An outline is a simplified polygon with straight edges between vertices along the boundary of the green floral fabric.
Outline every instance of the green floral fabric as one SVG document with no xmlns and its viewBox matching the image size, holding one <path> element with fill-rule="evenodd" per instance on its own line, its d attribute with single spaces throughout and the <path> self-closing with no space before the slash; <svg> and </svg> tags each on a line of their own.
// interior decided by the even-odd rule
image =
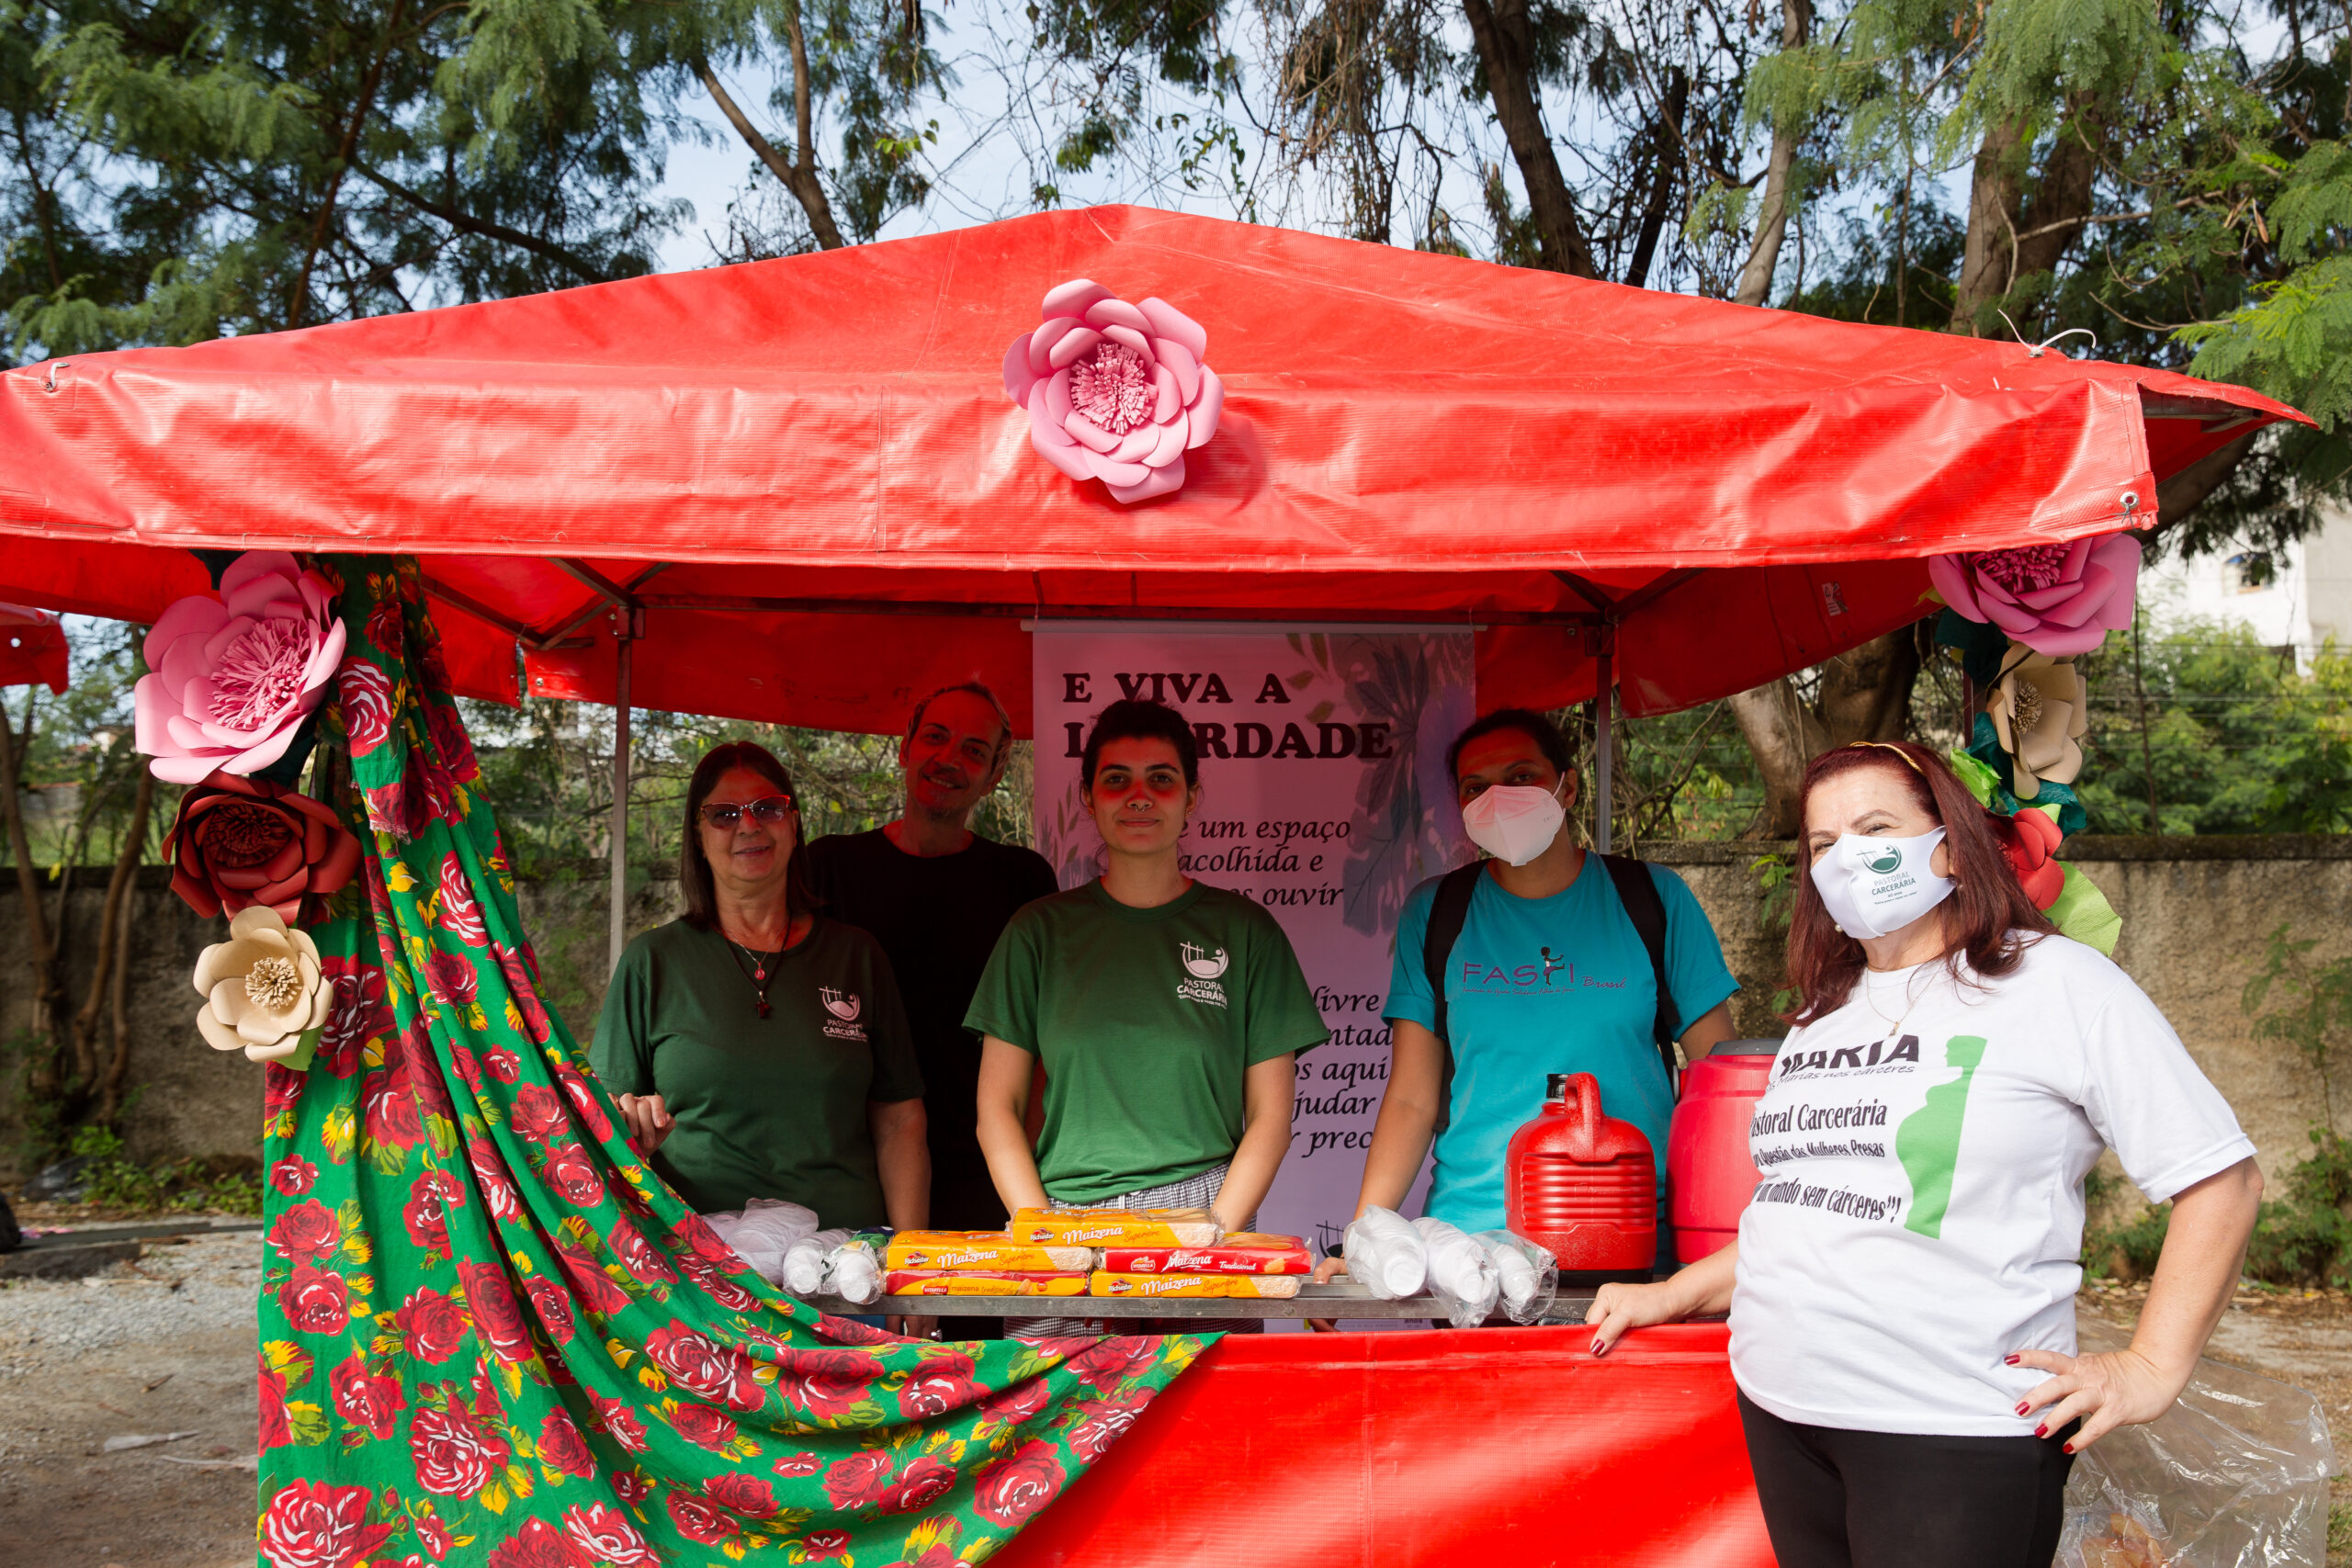
<svg viewBox="0 0 2352 1568">
<path fill-rule="evenodd" d="M 453 700 L 413 561 L 336 557 L 350 647 L 325 723 L 328 750 L 348 750 L 352 778 L 341 807 L 373 852 L 313 933 L 334 992 L 331 1019 L 307 1073 L 267 1067 L 266 1276 L 261 1300 L 259 1562 L 278 1568 L 484 1562 L 494 1568 L 586 1568 L 752 1562 L 939 1568 L 982 1560 L 1075 1479 L 1203 1348 L 1199 1337 L 1072 1337 L 1046 1344 L 909 1342 L 787 1301 L 753 1272 L 639 1160 L 564 1023 L 542 1005 L 505 856 Z"/>
</svg>

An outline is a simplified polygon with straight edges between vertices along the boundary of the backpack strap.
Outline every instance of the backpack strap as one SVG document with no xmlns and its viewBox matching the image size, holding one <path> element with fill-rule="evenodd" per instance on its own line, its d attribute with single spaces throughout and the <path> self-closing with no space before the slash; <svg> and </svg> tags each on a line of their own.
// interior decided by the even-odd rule
<svg viewBox="0 0 2352 1568">
<path fill-rule="evenodd" d="M 1442 1047 L 1442 1072 L 1436 1129 L 1442 1132 L 1450 1123 L 1450 1096 L 1454 1057 L 1450 1043 L 1446 974 L 1453 950 L 1464 928 L 1478 880 L 1486 873 L 1483 860 L 1450 871 L 1441 881 L 1433 898 L 1424 939 L 1423 964 L 1433 996 L 1434 1018 L 1432 1031 Z"/>
<path fill-rule="evenodd" d="M 1639 860 L 1611 854 L 1599 856 L 1607 869 L 1627 915 L 1647 952 L 1653 974 L 1656 1000 L 1653 1032 L 1671 1086 L 1676 1067 L 1675 1041 L 1680 1032 L 1680 1020 L 1668 985 L 1666 956 L 1666 909 L 1648 865 Z"/>
</svg>

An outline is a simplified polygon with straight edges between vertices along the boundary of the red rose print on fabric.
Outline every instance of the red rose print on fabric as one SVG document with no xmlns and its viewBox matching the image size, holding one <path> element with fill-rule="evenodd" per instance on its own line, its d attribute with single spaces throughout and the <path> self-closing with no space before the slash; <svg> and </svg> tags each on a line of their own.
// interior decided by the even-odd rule
<svg viewBox="0 0 2352 1568">
<path fill-rule="evenodd" d="M 786 1477 L 804 1477 L 815 1474 L 826 1467 L 816 1453 L 804 1451 L 778 1459 L 772 1468 L 775 1474 Z"/>
<path fill-rule="evenodd" d="M 573 1338 L 575 1329 L 571 1297 L 560 1285 L 542 1276 L 535 1276 L 526 1281 L 526 1290 L 533 1308 L 552 1342 L 560 1347 Z"/>
<path fill-rule="evenodd" d="M 453 1540 L 446 1526 L 434 1515 L 428 1512 L 419 1516 L 415 1522 L 415 1530 L 419 1540 L 434 1561 L 438 1562 L 445 1558 L 453 1545 Z"/>
<path fill-rule="evenodd" d="M 451 778 L 458 782 L 468 782 L 479 776 L 479 765 L 459 713 L 453 705 L 436 701 L 426 705 L 427 729 L 441 764 Z"/>
<path fill-rule="evenodd" d="M 472 1496 L 507 1462 L 511 1451 L 503 1442 L 482 1432 L 461 1402 L 456 1402 L 447 1411 L 429 1407 L 417 1410 L 411 1417 L 411 1459 L 418 1483 L 430 1492 L 451 1496 Z"/>
<path fill-rule="evenodd" d="M 516 1083 L 519 1077 L 519 1057 L 512 1051 L 501 1046 L 492 1046 L 483 1054 L 483 1059 L 491 1077 L 500 1082 L 511 1086 Z"/>
<path fill-rule="evenodd" d="M 779 1391 L 788 1402 L 805 1408 L 819 1420 L 847 1415 L 870 1398 L 869 1385 L 882 1377 L 883 1366 L 870 1353 L 857 1349 L 787 1348 L 777 1357 Z"/>
<path fill-rule="evenodd" d="M 992 1393 L 980 1402 L 980 1408 L 990 1420 L 1017 1426 L 1043 1412 L 1051 1401 L 1050 1390 L 1042 1380 L 1030 1379 Z"/>
<path fill-rule="evenodd" d="M 414 1292 L 397 1310 L 393 1318 L 409 1355 L 427 1364 L 438 1365 L 448 1360 L 465 1340 L 467 1326 L 465 1313 L 452 1299 L 441 1292 L 428 1288 Z"/>
<path fill-rule="evenodd" d="M 538 1438 L 539 1458 L 542 1463 L 565 1473 L 584 1477 L 594 1474 L 595 1466 L 586 1441 L 568 1414 L 559 1409 L 548 1411 L 544 1418 Z"/>
<path fill-rule="evenodd" d="M 700 1215 L 690 1212 L 684 1215 L 673 1227 L 673 1235 L 679 1246 L 718 1264 L 729 1268 L 739 1268 L 742 1266 L 738 1255 Z"/>
<path fill-rule="evenodd" d="M 368 1074 L 364 1081 L 362 1094 L 364 1129 L 368 1137 L 378 1145 L 412 1147 L 423 1134 L 414 1096 L 402 1072 L 388 1069 Z"/>
<path fill-rule="evenodd" d="M 348 1287 L 342 1276 L 304 1265 L 296 1267 L 292 1278 L 280 1286 L 277 1294 L 279 1306 L 292 1327 L 300 1334 L 339 1334 L 350 1326 Z"/>
<path fill-rule="evenodd" d="M 509 1122 L 517 1135 L 529 1141 L 545 1144 L 564 1139 L 571 1134 L 571 1121 L 561 1095 L 553 1088 L 540 1084 L 520 1086 L 514 1096 Z"/>
<path fill-rule="evenodd" d="M 531 1518 L 525 1520 L 515 1533 L 492 1549 L 488 1560 L 489 1568 L 595 1568 L 594 1563 L 574 1542 L 544 1519 Z"/>
<path fill-rule="evenodd" d="M 722 1450 L 741 1435 L 738 1424 L 729 1416 L 707 1405 L 687 1403 L 678 1407 L 673 1417 L 675 1427 L 681 1436 L 698 1446 L 716 1451 Z"/>
<path fill-rule="evenodd" d="M 395 598 L 379 599 L 369 612 L 365 623 L 365 633 L 368 642 L 379 649 L 396 656 L 401 652 L 403 646 L 403 619 L 399 600 Z"/>
<path fill-rule="evenodd" d="M 373 1552 L 395 1528 L 390 1522 L 366 1523 L 372 1494 L 367 1486 L 335 1486 L 298 1479 L 274 1495 L 260 1521 L 258 1555 L 274 1568 L 346 1568 Z"/>
<path fill-rule="evenodd" d="M 552 1150 L 545 1172 L 548 1181 L 565 1200 L 580 1209 L 593 1208 L 602 1203 L 605 1195 L 603 1177 L 581 1145 L 568 1145 Z"/>
<path fill-rule="evenodd" d="M 910 1461 L 878 1499 L 879 1510 L 887 1515 L 914 1512 L 926 1506 L 954 1488 L 958 1475 L 954 1468 L 933 1456 L 920 1455 Z"/>
<path fill-rule="evenodd" d="M 718 1274 L 714 1265 L 697 1255 L 686 1254 L 677 1258 L 678 1267 L 721 1308 L 732 1312 L 747 1312 L 758 1304 L 756 1297 L 749 1291 Z"/>
<path fill-rule="evenodd" d="M 737 1514 L 762 1518 L 772 1517 L 780 1509 L 768 1483 L 752 1476 L 730 1472 L 714 1477 L 705 1484 L 705 1494 L 713 1501 Z"/>
<path fill-rule="evenodd" d="M 517 950 L 492 942 L 490 948 L 501 970 L 510 994 L 523 1021 L 525 1032 L 534 1043 L 544 1045 L 553 1036 L 548 1015 L 534 980 Z"/>
<path fill-rule="evenodd" d="M 259 1450 L 265 1452 L 291 1441 L 290 1424 L 286 1403 L 286 1382 L 283 1376 L 271 1370 L 266 1360 L 257 1356 L 259 1396 Z"/>
<path fill-rule="evenodd" d="M 338 674 L 338 694 L 352 756 L 356 760 L 368 756 L 389 738 L 392 726 L 394 688 L 390 676 L 368 660 L 355 656 L 345 660 Z"/>
<path fill-rule="evenodd" d="M 342 1232 L 336 1213 L 318 1201 L 312 1200 L 292 1206 L 281 1213 L 267 1234 L 271 1248 L 291 1263 L 322 1263 L 341 1248 Z"/>
<path fill-rule="evenodd" d="M 984 1518 L 1007 1527 L 1018 1526 L 1050 1503 L 1065 1484 L 1065 1471 L 1052 1443 L 1032 1438 L 983 1466 L 975 1475 L 975 1508 Z"/>
<path fill-rule="evenodd" d="M 718 1545 L 732 1540 L 741 1530 L 741 1521 L 737 1517 L 703 1499 L 673 1491 L 665 1502 L 673 1525 L 689 1540 L 704 1544 Z"/>
<path fill-rule="evenodd" d="M 325 957 L 321 967 L 333 985 L 330 1010 L 311 1066 L 341 1079 L 360 1069 L 367 1040 L 391 1032 L 395 1019 L 387 998 L 382 972 L 354 958 Z"/>
<path fill-rule="evenodd" d="M 626 1514 L 603 1503 L 568 1508 L 563 1517 L 564 1533 L 591 1561 L 618 1568 L 660 1568 L 661 1559 Z"/>
<path fill-rule="evenodd" d="M 1143 1407 L 1140 1401 L 1124 1400 L 1102 1404 L 1085 1420 L 1070 1430 L 1069 1439 L 1071 1449 L 1082 1460 L 1091 1464 L 1100 1460 L 1103 1453 L 1134 1425 Z"/>
<path fill-rule="evenodd" d="M 900 1410 L 910 1420 L 942 1415 L 973 1402 L 979 1394 L 973 1380 L 975 1367 L 970 1356 L 955 1354 L 926 1362 L 898 1393 Z"/>
<path fill-rule="evenodd" d="M 888 1455 L 877 1450 L 864 1450 L 836 1461 L 828 1468 L 824 1483 L 826 1494 L 837 1510 L 860 1510 L 877 1505 L 888 1490 L 895 1469 Z"/>
<path fill-rule="evenodd" d="M 665 1258 L 634 1227 L 623 1223 L 616 1225 L 610 1238 L 616 1256 L 633 1277 L 645 1283 L 673 1280 L 678 1277 Z"/>
<path fill-rule="evenodd" d="M 530 1361 L 536 1355 L 526 1320 L 515 1302 L 503 1269 L 498 1265 L 462 1260 L 457 1264 L 469 1312 L 477 1330 L 502 1359 L 517 1365 Z"/>
<path fill-rule="evenodd" d="M 464 956 L 435 950 L 425 956 L 424 979 L 428 992 L 438 1001 L 447 1006 L 461 1010 L 475 1003 L 478 994 L 478 976 L 471 962 Z"/>
<path fill-rule="evenodd" d="M 440 907 L 438 924 L 469 948 L 489 945 L 489 935 L 466 868 L 454 851 L 444 854 L 439 881 Z"/>
<path fill-rule="evenodd" d="M 290 1196 L 308 1192 L 315 1183 L 318 1168 L 313 1163 L 299 1156 L 290 1156 L 277 1161 L 271 1167 L 269 1176 L 270 1183 L 277 1190 Z"/>
<path fill-rule="evenodd" d="M 446 1256 L 449 1251 L 447 1217 L 451 1210 L 464 1206 L 464 1191 L 457 1178 L 445 1170 L 428 1170 L 412 1182 L 410 1201 L 403 1207 L 403 1224 L 416 1246 Z"/>
<path fill-rule="evenodd" d="M 518 1192 L 495 1151 L 480 1142 L 469 1142 L 468 1150 L 477 1186 L 490 1213 L 501 1221 L 512 1221 L 519 1216 Z"/>
<path fill-rule="evenodd" d="M 723 1400 L 732 1410 L 744 1411 L 758 1409 L 763 1398 L 750 1364 L 737 1352 L 727 1349 L 676 1319 L 648 1337 L 646 1352 L 675 1383 L 705 1397 Z"/>
<path fill-rule="evenodd" d="M 595 1425 L 609 1434 L 619 1446 L 631 1452 L 643 1453 L 647 1445 L 646 1430 L 631 1407 L 623 1402 L 591 1393 L 590 1399 L 595 1413 Z"/>
<path fill-rule="evenodd" d="M 558 1257 L 571 1280 L 577 1307 L 600 1316 L 607 1316 L 623 1310 L 629 1304 L 629 1297 L 603 1271 L 594 1259 L 572 1248 L 559 1245 Z"/>
<path fill-rule="evenodd" d="M 396 1416 L 406 1404 L 397 1377 L 370 1375 L 361 1356 L 356 1351 L 331 1371 L 330 1385 L 335 1409 L 344 1418 L 379 1439 L 391 1436 Z"/>
<path fill-rule="evenodd" d="M 591 1139 L 600 1142 L 609 1140 L 613 1125 L 590 1083 L 578 1069 L 566 1064 L 557 1064 L 552 1069 Z"/>
<path fill-rule="evenodd" d="M 642 1504 L 653 1495 L 653 1488 L 650 1481 L 639 1472 L 632 1470 L 615 1474 L 611 1479 L 611 1484 L 615 1493 L 621 1500 L 633 1506 Z"/>
<path fill-rule="evenodd" d="M 818 1562 L 846 1556 L 853 1540 L 847 1531 L 827 1529 L 809 1531 L 801 1541 L 805 1562 Z"/>
<path fill-rule="evenodd" d="M 1086 1384 L 1107 1395 L 1122 1382 L 1148 1371 L 1159 1359 L 1159 1348 L 1156 1340 L 1122 1337 L 1104 1339 L 1072 1357 L 1066 1364 Z"/>
</svg>

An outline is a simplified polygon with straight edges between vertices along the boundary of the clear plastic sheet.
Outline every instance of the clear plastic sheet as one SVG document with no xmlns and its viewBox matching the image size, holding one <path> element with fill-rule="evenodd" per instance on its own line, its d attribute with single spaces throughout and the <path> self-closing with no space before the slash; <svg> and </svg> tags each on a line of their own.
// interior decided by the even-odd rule
<svg viewBox="0 0 2352 1568">
<path fill-rule="evenodd" d="M 2318 1400 L 2300 1388 L 2202 1359 L 2188 1389 L 2171 1410 L 2153 1423 L 2113 1430 L 2077 1460 L 2069 1483 L 2057 1568 L 2324 1568 L 2333 1448 Z M 2079 1334 L 2084 1352 L 2120 1349 L 2128 1340 L 2105 1326 L 2085 1322 Z"/>
<path fill-rule="evenodd" d="M 854 1234 L 846 1228 L 838 1228 L 812 1232 L 796 1240 L 783 1255 L 778 1285 L 798 1297 L 819 1293 L 826 1289 L 831 1257 Z"/>
<path fill-rule="evenodd" d="M 1412 1224 L 1392 1210 L 1373 1206 L 1348 1225 L 1343 1235 L 1343 1253 L 1350 1277 L 1377 1300 L 1399 1300 L 1419 1293 L 1427 1276 L 1426 1247 Z"/>
<path fill-rule="evenodd" d="M 1498 1266 L 1485 1247 L 1449 1223 L 1427 1216 L 1410 1222 L 1427 1249 L 1427 1285 L 1442 1305 L 1451 1325 L 1458 1330 L 1478 1326 L 1494 1312 L 1500 1290 Z"/>
<path fill-rule="evenodd" d="M 784 1281 L 786 1258 L 792 1246 L 818 1230 L 819 1215 L 803 1206 L 774 1200 L 752 1199 L 741 1212 L 723 1212 L 705 1216 L 707 1222 L 759 1275 L 780 1287 Z"/>
<path fill-rule="evenodd" d="M 1500 1306 L 1510 1322 L 1525 1326 L 1542 1321 L 1555 1301 L 1557 1287 L 1556 1259 L 1549 1250 L 1504 1228 L 1478 1233 L 1472 1238 L 1487 1250 L 1498 1269 Z"/>
</svg>

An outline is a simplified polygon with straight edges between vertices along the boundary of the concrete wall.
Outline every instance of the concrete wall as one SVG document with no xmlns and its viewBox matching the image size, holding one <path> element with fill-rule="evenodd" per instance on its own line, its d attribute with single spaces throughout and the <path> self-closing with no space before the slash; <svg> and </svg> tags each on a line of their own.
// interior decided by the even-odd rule
<svg viewBox="0 0 2352 1568">
<path fill-rule="evenodd" d="M 2352 951 L 2352 837 L 2142 839 L 2084 836 L 2069 844 L 2070 857 L 2108 894 L 2125 921 L 2117 958 L 2160 1006 L 2238 1112 L 2272 1173 L 2303 1156 L 2308 1127 L 2324 1115 L 2317 1075 L 2292 1049 L 2256 1040 L 2238 1004 L 2244 983 L 2260 965 L 2265 934 L 2282 924 L 2321 943 L 2312 956 L 2324 959 Z M 189 979 L 198 951 L 224 934 L 221 922 L 200 920 L 168 891 L 160 867 L 142 877 L 132 975 L 132 1079 L 142 1090 L 127 1121 L 131 1149 L 142 1158 L 256 1152 L 261 1073 L 239 1055 L 216 1054 L 202 1044 L 189 1021 L 198 1002 Z M 1743 1034 L 1781 1033 L 1766 1007 L 1781 976 L 1779 941 L 1761 928 L 1762 889 L 1752 864 L 1774 845 L 1733 842 L 1644 845 L 1644 854 L 1681 873 L 1710 913 L 1744 990 L 1734 1006 Z M 525 922 L 540 954 L 550 1003 L 582 1036 L 592 1032 L 605 976 L 607 884 L 598 867 L 528 879 L 519 888 Z M 15 1038 L 28 1021 L 21 906 L 11 888 L 0 888 L 0 1042 Z M 631 930 L 641 930 L 675 913 L 675 882 L 647 876 L 632 890 Z M 86 872 L 68 911 L 75 952 L 90 952 L 105 873 Z M 17 1063 L 0 1077 L 0 1180 L 16 1175 Z M 2346 1061 L 2337 1109 L 2341 1123 L 2352 1111 L 2352 1061 Z"/>
</svg>

